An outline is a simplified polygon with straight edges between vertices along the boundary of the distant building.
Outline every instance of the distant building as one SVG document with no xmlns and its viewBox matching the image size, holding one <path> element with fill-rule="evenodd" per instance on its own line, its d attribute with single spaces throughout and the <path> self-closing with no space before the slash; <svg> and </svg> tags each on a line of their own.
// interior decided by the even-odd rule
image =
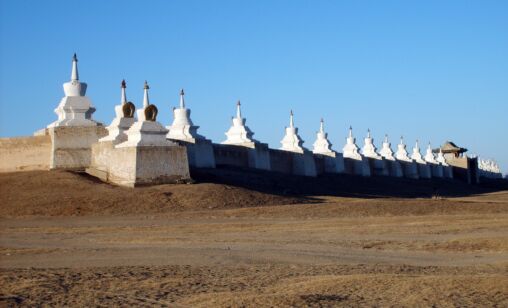
<svg viewBox="0 0 508 308">
<path fill-rule="evenodd" d="M 469 150 L 465 148 L 460 147 L 450 141 L 447 141 L 439 148 L 433 150 L 434 153 L 442 152 L 445 158 L 447 163 L 452 166 L 453 174 L 453 178 L 459 179 L 471 184 L 479 183 L 478 160 L 476 157 L 469 157 L 464 154 Z"/>
</svg>

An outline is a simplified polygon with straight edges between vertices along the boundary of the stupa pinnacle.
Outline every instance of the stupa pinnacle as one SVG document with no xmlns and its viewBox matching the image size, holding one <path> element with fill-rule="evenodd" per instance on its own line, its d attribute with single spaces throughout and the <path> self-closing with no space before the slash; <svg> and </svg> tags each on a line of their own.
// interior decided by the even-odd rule
<svg viewBox="0 0 508 308">
<path fill-rule="evenodd" d="M 79 79 L 78 69 L 77 64 L 78 61 L 76 53 L 74 53 L 72 61 L 71 82 L 72 81 L 78 81 Z"/>
<path fill-rule="evenodd" d="M 134 115 L 135 111 L 135 107 L 133 103 L 127 102 L 126 95 L 126 84 L 125 80 L 122 80 L 121 85 L 121 100 L 120 104 L 115 106 L 115 117 L 109 126 L 105 127 L 108 131 L 108 135 L 98 140 L 102 142 L 107 141 L 113 141 L 113 145 L 127 140 L 127 136 L 125 132 L 130 128 L 135 121 Z"/>
<path fill-rule="evenodd" d="M 378 159 L 381 159 L 381 156 L 375 151 L 377 150 L 374 144 L 373 143 L 373 139 L 371 135 L 370 129 L 368 129 L 367 136 L 364 140 L 364 145 L 362 149 L 362 154 L 366 157 Z"/>
<path fill-rule="evenodd" d="M 327 138 L 328 134 L 324 132 L 324 121 L 322 117 L 320 123 L 320 128 L 316 135 L 316 140 L 313 145 L 313 153 L 317 154 L 330 155 L 334 154 L 334 152 L 331 148 L 332 145 Z"/>
<path fill-rule="evenodd" d="M 435 157 L 435 156 L 432 151 L 431 144 L 429 141 L 428 146 L 426 151 L 425 160 L 425 161 L 431 163 L 435 164 L 438 163 Z"/>
<path fill-rule="evenodd" d="M 246 119 L 242 118 L 241 111 L 241 104 L 239 100 L 236 105 L 236 116 L 232 118 L 232 124 L 228 131 L 224 134 L 227 136 L 227 139 L 221 143 L 226 144 L 241 145 L 245 146 L 254 147 L 254 143 L 258 141 L 252 138 L 254 133 L 245 125 Z"/>
<path fill-rule="evenodd" d="M 380 155 L 386 159 L 389 160 L 395 160 L 394 155 L 393 157 L 393 152 L 391 148 L 391 144 L 388 139 L 388 135 L 386 133 L 385 136 L 384 140 L 382 144 L 382 147 L 380 151 Z"/>
<path fill-rule="evenodd" d="M 416 162 L 420 163 L 424 162 L 423 158 L 420 152 L 419 142 L 417 139 L 415 145 L 413 148 L 412 154 L 411 155 L 411 159 L 415 160 Z"/>
<path fill-rule="evenodd" d="M 405 145 L 403 140 L 403 136 L 401 136 L 400 141 L 400 142 L 397 147 L 396 158 L 397 159 L 403 161 L 412 161 L 410 157 L 409 159 L 408 153 L 406 149 L 406 145 Z"/>
<path fill-rule="evenodd" d="M 146 80 L 143 88 L 144 90 L 143 107 L 137 110 L 137 121 L 126 131 L 127 141 L 121 143 L 116 147 L 132 147 L 155 146 L 170 146 L 175 144 L 166 139 L 167 129 L 156 120 L 158 112 L 157 107 L 149 102 L 148 90 L 150 89 Z"/>
<path fill-rule="evenodd" d="M 143 108 L 144 108 L 148 107 L 149 103 L 149 98 L 148 94 L 149 86 L 146 80 L 145 79 L 144 88 L 144 93 L 143 104 Z"/>
<path fill-rule="evenodd" d="M 126 87 L 126 83 L 125 79 L 123 79 L 121 85 L 121 103 L 123 106 L 126 102 L 127 104 Z"/>
<path fill-rule="evenodd" d="M 281 142 L 282 146 L 280 149 L 282 150 L 300 153 L 304 153 L 303 141 L 298 134 L 298 128 L 294 127 L 294 117 L 292 109 L 290 115 L 289 127 L 285 127 L 285 134 Z"/>
<path fill-rule="evenodd" d="M 87 87 L 87 84 L 79 81 L 77 61 L 78 62 L 76 54 L 75 53 L 72 59 L 71 80 L 63 84 L 64 94 L 65 94 L 55 111 L 59 119 L 47 126 L 48 128 L 62 126 L 97 126 L 96 122 L 92 120 L 92 115 L 95 111 L 95 109 L 91 103 L 89 98 L 85 96 Z"/>
<path fill-rule="evenodd" d="M 359 150 L 358 146 L 355 143 L 356 139 L 353 137 L 352 128 L 350 125 L 349 130 L 348 137 L 347 137 L 345 146 L 343 148 L 343 156 L 346 158 L 351 158 L 359 160 L 361 160 L 361 156 L 358 150 Z"/>
<path fill-rule="evenodd" d="M 168 126 L 169 132 L 167 135 L 167 138 L 177 140 L 193 143 L 195 143 L 197 139 L 206 139 L 197 133 L 199 126 L 195 126 L 192 121 L 190 117 L 191 112 L 189 108 L 188 110 L 185 105 L 184 94 L 185 96 L 184 89 L 181 89 L 180 93 L 179 108 L 173 108 L 174 119 L 172 125 Z"/>
</svg>

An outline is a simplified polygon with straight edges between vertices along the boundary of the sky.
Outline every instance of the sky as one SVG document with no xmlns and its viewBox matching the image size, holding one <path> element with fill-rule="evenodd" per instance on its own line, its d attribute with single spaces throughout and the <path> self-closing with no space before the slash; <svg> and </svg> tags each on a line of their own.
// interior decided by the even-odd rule
<svg viewBox="0 0 508 308">
<path fill-rule="evenodd" d="M 114 106 L 120 102 L 120 81 L 125 78 L 127 82 L 127 98 L 137 106 L 141 106 L 144 80 L 150 84 L 150 101 L 159 108 L 158 121 L 167 126 L 173 121 L 172 108 L 178 104 L 180 87 L 185 89 L 187 106 L 191 109 L 193 122 L 200 127 L 199 132 L 215 142 L 223 141 L 238 99 L 242 101 L 242 113 L 257 139 L 278 149 L 292 108 L 305 147 L 312 148 L 320 118 L 324 118 L 326 130 L 335 150 L 341 151 L 350 125 L 360 147 L 369 127 L 378 149 L 385 134 L 389 135 L 394 149 L 402 134 L 410 149 L 419 139 L 423 152 L 429 141 L 434 148 L 448 140 L 469 149 L 468 153 L 497 160 L 503 172 L 508 174 L 508 1 L 325 1 L 276 0 L 238 1 L 53 1 L 0 0 L 0 137 L 29 135 L 57 119 L 54 110 L 63 96 L 62 84 L 70 79 L 71 59 L 74 52 L 78 55 L 80 80 L 89 84 L 87 94 L 96 108 L 94 118 L 108 125 L 114 117 Z"/>
</svg>

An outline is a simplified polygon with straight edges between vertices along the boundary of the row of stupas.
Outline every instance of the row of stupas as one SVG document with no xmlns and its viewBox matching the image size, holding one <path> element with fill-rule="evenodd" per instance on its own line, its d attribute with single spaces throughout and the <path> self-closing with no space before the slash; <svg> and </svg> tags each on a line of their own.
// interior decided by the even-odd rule
<svg viewBox="0 0 508 308">
<path fill-rule="evenodd" d="M 502 175 L 501 170 L 499 166 L 495 160 L 491 159 L 483 159 L 479 158 L 478 161 L 478 168 L 481 176 L 488 178 L 502 178 Z"/>
<path fill-rule="evenodd" d="M 198 133 L 199 126 L 195 125 L 191 119 L 191 110 L 186 106 L 184 89 L 180 90 L 180 102 L 173 110 L 174 121 L 166 127 L 157 121 L 158 108 L 149 101 L 149 85 L 145 80 L 142 105 L 138 110 L 127 98 L 125 79 L 121 83 L 120 103 L 115 108 L 115 117 L 106 128 L 91 118 L 96 109 L 86 95 L 87 84 L 79 80 L 77 58 L 75 54 L 72 60 L 71 80 L 63 85 L 65 95 L 55 111 L 59 119 L 35 134 L 52 136 L 52 150 L 50 168 L 86 168 L 91 173 L 108 181 L 129 186 L 140 184 L 155 183 L 189 179 L 189 167 L 200 168 L 214 168 L 219 165 L 228 165 L 254 168 L 300 175 L 314 176 L 324 173 L 347 173 L 367 176 L 376 175 L 415 178 L 452 178 L 454 173 L 441 149 L 433 151 L 429 142 L 424 156 L 417 141 L 409 154 L 402 136 L 395 153 L 386 135 L 379 152 L 368 129 L 362 148 L 357 145 L 351 126 L 341 153 L 334 150 L 326 132 L 322 118 L 312 150 L 305 148 L 295 123 L 293 110 L 289 116 L 289 125 L 285 129 L 280 148 L 275 150 L 253 138 L 254 133 L 246 124 L 246 120 L 242 115 L 240 101 L 236 105 L 236 114 L 232 118 L 230 128 L 225 132 L 226 138 L 221 144 L 215 144 Z M 491 164 L 483 164 L 487 168 L 494 170 Z"/>
</svg>

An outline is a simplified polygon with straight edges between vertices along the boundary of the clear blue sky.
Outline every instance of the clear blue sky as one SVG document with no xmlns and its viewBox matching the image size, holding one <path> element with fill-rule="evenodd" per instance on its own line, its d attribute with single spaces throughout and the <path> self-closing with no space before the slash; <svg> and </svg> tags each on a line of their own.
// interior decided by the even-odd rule
<svg viewBox="0 0 508 308">
<path fill-rule="evenodd" d="M 69 80 L 72 53 L 78 53 L 81 80 L 88 83 L 88 95 L 96 107 L 94 118 L 109 125 L 114 113 L 112 107 L 120 101 L 120 80 L 127 79 L 128 99 L 141 106 L 143 80 L 149 80 L 151 101 L 159 107 L 159 121 L 166 125 L 172 121 L 171 107 L 178 105 L 178 90 L 185 87 L 187 104 L 192 110 L 193 121 L 201 127 L 199 132 L 216 142 L 223 141 L 237 99 L 242 101 L 244 115 L 256 138 L 278 148 L 290 109 L 294 110 L 296 123 L 307 147 L 312 147 L 321 116 L 325 118 L 325 127 L 336 150 L 342 150 L 349 125 L 353 126 L 357 141 L 361 145 L 367 128 L 371 128 L 377 147 L 386 132 L 394 145 L 402 134 L 410 145 L 418 138 L 424 148 L 429 140 L 435 146 L 450 139 L 474 153 L 497 159 L 505 173 L 508 169 L 508 1 L 167 1 L 46 1 L 2 0 L 0 4 L 0 137 L 28 135 L 55 120 L 54 109 L 63 95 L 62 83 Z"/>
</svg>

